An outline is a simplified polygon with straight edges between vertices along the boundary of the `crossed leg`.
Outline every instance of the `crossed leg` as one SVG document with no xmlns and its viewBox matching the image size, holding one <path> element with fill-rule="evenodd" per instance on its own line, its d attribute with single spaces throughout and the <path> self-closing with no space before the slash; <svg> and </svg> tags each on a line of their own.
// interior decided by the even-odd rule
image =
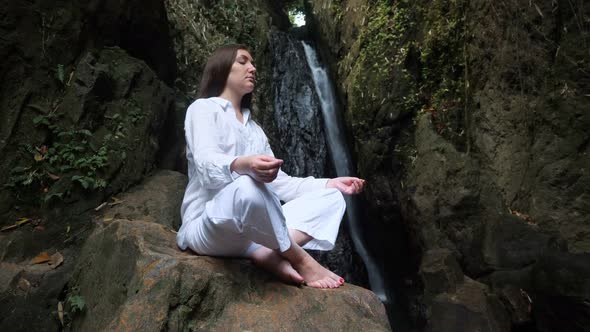
<svg viewBox="0 0 590 332">
<path fill-rule="evenodd" d="M 320 265 L 317 261 L 300 247 L 314 238 L 305 233 L 294 229 L 289 229 L 289 234 L 292 241 L 292 245 L 289 249 L 282 253 L 278 250 L 274 250 L 261 246 L 252 253 L 251 259 L 257 265 L 273 273 L 285 282 L 299 284 L 305 283 L 308 286 L 316 288 L 336 288 L 344 284 L 344 279 Z"/>
<path fill-rule="evenodd" d="M 319 191 L 303 200 L 293 200 L 286 210 L 297 210 L 299 217 L 289 218 L 297 224 L 290 228 L 277 195 L 264 184 L 257 182 L 248 176 L 241 176 L 223 189 L 207 204 L 204 214 L 205 238 L 213 245 L 200 252 L 205 254 L 230 256 L 236 252 L 243 252 L 244 248 L 251 245 L 252 251 L 248 248 L 245 253 L 255 264 L 275 274 L 282 280 L 289 283 L 305 284 L 311 287 L 322 288 L 337 288 L 344 282 L 342 278 L 323 267 L 300 246 L 307 244 L 316 249 L 311 241 L 323 243 L 333 243 L 345 206 L 342 195 L 335 190 Z M 318 232 L 317 223 L 330 226 L 332 232 Z M 297 230 L 299 226 L 308 229 L 310 233 Z M 252 246 L 254 242 L 261 246 Z M 304 224 L 308 220 L 311 224 Z M 317 206 L 312 206 L 315 201 Z"/>
</svg>

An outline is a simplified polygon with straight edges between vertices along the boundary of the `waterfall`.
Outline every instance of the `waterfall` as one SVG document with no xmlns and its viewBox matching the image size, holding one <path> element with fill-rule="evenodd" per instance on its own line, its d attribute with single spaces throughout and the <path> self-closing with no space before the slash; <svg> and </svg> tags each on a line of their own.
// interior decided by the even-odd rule
<svg viewBox="0 0 590 332">
<path fill-rule="evenodd" d="M 328 145 L 337 176 L 353 176 L 353 171 L 352 162 L 348 151 L 345 137 L 342 125 L 337 113 L 337 105 L 334 90 L 330 81 L 326 70 L 320 66 L 315 50 L 310 46 L 302 41 L 307 61 L 311 70 L 316 92 L 319 98 L 327 136 Z M 379 298 L 384 303 L 388 302 L 383 275 L 365 246 L 361 237 L 362 232 L 359 225 L 359 208 L 357 200 L 350 196 L 345 196 L 347 207 L 347 220 L 351 236 L 355 249 L 363 261 L 367 270 L 369 282 L 371 289 Z"/>
</svg>

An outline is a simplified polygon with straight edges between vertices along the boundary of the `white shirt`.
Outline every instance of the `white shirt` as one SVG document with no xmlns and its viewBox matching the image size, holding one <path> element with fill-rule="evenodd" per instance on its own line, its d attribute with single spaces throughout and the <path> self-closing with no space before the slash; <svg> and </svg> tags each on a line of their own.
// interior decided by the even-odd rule
<svg viewBox="0 0 590 332">
<path fill-rule="evenodd" d="M 189 106 L 185 117 L 186 155 L 188 162 L 188 170 L 189 182 L 187 186 L 181 208 L 181 215 L 183 224 L 200 216 L 205 208 L 205 204 L 209 201 L 223 188 L 241 175 L 230 171 L 230 165 L 237 157 L 261 154 L 274 156 L 266 136 L 260 126 L 250 119 L 250 110 L 242 109 L 243 123 L 238 122 L 233 106 L 228 100 L 218 97 L 204 99 L 198 99 Z M 280 200 L 287 202 L 306 192 L 325 188 L 328 179 L 316 179 L 312 177 L 302 178 L 292 177 L 280 170 L 276 179 L 271 183 L 267 184 L 278 196 Z"/>
</svg>

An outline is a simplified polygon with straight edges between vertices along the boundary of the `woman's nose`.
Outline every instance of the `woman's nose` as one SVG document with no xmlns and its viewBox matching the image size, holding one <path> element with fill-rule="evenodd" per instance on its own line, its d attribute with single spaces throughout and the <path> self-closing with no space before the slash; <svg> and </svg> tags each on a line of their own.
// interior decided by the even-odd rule
<svg viewBox="0 0 590 332">
<path fill-rule="evenodd" d="M 256 71 L 256 69 L 254 65 L 252 64 L 249 69 L 250 72 L 255 73 Z"/>
</svg>

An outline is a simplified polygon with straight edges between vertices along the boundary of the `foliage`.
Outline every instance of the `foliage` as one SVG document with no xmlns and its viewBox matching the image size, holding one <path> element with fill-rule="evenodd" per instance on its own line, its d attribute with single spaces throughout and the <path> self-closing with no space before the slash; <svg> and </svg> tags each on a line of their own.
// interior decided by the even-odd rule
<svg viewBox="0 0 590 332">
<path fill-rule="evenodd" d="M 359 51 L 357 58 L 349 55 L 342 62 L 340 71 L 350 70 L 349 89 L 352 93 L 350 106 L 353 128 L 355 135 L 363 136 L 374 125 L 366 120 L 380 118 L 386 123 L 396 120 L 389 115 L 394 108 L 401 114 L 413 112 L 417 105 L 417 95 L 418 89 L 414 78 L 404 66 L 413 45 L 408 40 L 407 36 L 415 24 L 414 14 L 403 1 L 397 3 L 393 6 L 387 1 L 379 1 L 373 6 L 367 6 L 363 8 L 363 16 L 369 18 L 363 21 L 363 26 L 357 42 Z"/>
<path fill-rule="evenodd" d="M 292 25 L 296 26 L 296 17 L 301 16 L 305 17 L 305 5 L 303 0 L 293 0 L 285 2 L 285 6 L 286 12 L 288 13 L 289 19 Z"/>
<path fill-rule="evenodd" d="M 62 64 L 58 64 L 57 66 L 56 73 L 56 78 L 60 83 L 65 84 L 65 78 L 64 67 Z"/>
<path fill-rule="evenodd" d="M 205 15 L 208 17 L 209 21 L 214 23 L 218 31 L 229 37 L 225 43 L 231 42 L 236 43 L 242 43 L 252 48 L 256 48 L 259 42 L 254 34 L 257 24 L 256 15 L 256 11 L 249 9 L 245 10 L 244 5 L 238 1 L 231 1 L 229 2 L 217 2 L 210 11 L 207 11 Z"/>
<path fill-rule="evenodd" d="M 94 190 L 106 188 L 106 181 L 100 177 L 100 170 L 104 169 L 108 164 L 107 142 L 103 142 L 102 146 L 95 148 L 92 143 L 92 134 L 89 130 L 66 128 L 58 124 L 58 114 L 52 113 L 35 117 L 33 121 L 36 126 L 46 128 L 50 133 L 48 143 L 39 145 L 27 144 L 22 144 L 20 148 L 21 157 L 18 165 L 11 170 L 7 186 L 16 194 L 17 198 L 28 191 L 36 197 L 35 193 L 41 193 L 41 202 L 47 202 L 52 198 L 63 198 L 69 194 L 72 189 L 73 184 L 77 184 L 86 190 Z M 56 191 L 52 188 L 57 181 L 63 184 Z"/>
<path fill-rule="evenodd" d="M 76 286 L 69 289 L 65 298 L 64 304 L 65 306 L 63 313 L 63 316 L 60 316 L 63 326 L 70 327 L 73 320 L 76 315 L 82 314 L 85 310 L 86 306 L 86 302 L 84 298 L 79 294 L 80 290 L 78 286 Z"/>
<path fill-rule="evenodd" d="M 69 294 L 67 298 L 66 297 L 66 302 L 69 306 L 70 307 L 70 311 L 72 314 L 79 313 L 83 312 L 85 308 L 85 301 L 83 297 L 79 295 L 75 295 Z"/>
<path fill-rule="evenodd" d="M 402 0 L 393 2 L 386 0 L 374 0 L 359 8 L 358 15 L 363 18 L 355 22 L 359 34 L 347 54 L 338 64 L 339 76 L 347 78 L 344 83 L 348 96 L 348 122 L 352 123 L 353 134 L 358 142 L 357 151 L 359 160 L 374 160 L 371 164 L 359 163 L 359 170 L 364 174 L 370 174 L 381 165 L 387 165 L 392 155 L 391 147 L 396 145 L 387 142 L 396 136 L 392 132 L 402 119 L 410 119 L 419 113 L 427 114 L 437 132 L 459 146 L 464 145 L 463 122 L 465 99 L 465 62 L 463 48 L 465 37 L 465 1 L 445 0 L 435 2 Z M 342 21 L 336 10 L 331 10 L 335 21 Z"/>
<path fill-rule="evenodd" d="M 422 110 L 430 114 L 432 122 L 437 132 L 458 145 L 462 145 L 464 140 L 463 122 L 465 99 L 465 70 L 466 65 L 464 56 L 465 20 L 465 2 L 448 0 L 438 2 L 430 7 L 425 15 L 423 31 L 427 31 L 420 45 L 421 79 L 421 89 L 424 99 Z"/>
</svg>

